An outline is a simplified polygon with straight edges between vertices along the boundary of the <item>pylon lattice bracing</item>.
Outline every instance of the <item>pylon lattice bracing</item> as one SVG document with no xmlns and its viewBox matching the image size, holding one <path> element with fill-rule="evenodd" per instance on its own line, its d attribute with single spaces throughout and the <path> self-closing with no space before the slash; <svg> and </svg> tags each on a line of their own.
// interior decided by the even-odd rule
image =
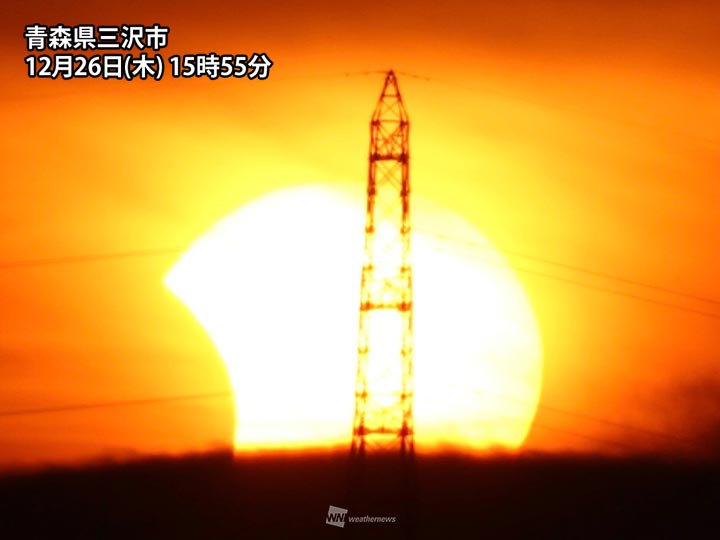
<svg viewBox="0 0 720 540">
<path fill-rule="evenodd" d="M 365 250 L 362 274 L 354 424 L 351 455 L 363 457 L 367 452 L 398 451 L 402 457 L 414 454 L 413 395 L 413 317 L 409 164 L 409 123 L 394 72 L 390 71 L 386 77 L 384 87 L 371 120 L 371 132 L 365 232 Z"/>
</svg>

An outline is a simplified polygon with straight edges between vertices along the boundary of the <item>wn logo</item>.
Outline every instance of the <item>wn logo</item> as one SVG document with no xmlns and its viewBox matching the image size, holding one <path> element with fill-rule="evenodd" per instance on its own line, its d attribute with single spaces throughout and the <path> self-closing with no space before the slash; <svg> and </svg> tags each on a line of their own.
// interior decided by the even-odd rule
<svg viewBox="0 0 720 540">
<path fill-rule="evenodd" d="M 326 524 L 338 527 L 344 528 L 345 524 L 346 516 L 349 510 L 331 505 L 330 504 L 326 520 Z"/>
</svg>

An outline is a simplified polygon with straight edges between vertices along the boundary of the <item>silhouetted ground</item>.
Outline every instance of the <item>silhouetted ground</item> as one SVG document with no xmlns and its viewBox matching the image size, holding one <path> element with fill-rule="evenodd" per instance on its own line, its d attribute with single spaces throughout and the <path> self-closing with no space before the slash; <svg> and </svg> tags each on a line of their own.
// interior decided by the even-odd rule
<svg viewBox="0 0 720 540">
<path fill-rule="evenodd" d="M 354 508 L 347 500 L 345 458 L 331 455 L 247 457 L 234 462 L 228 452 L 177 458 L 157 458 L 132 463 L 97 465 L 80 469 L 59 469 L 30 474 L 18 474 L 0 478 L 0 539 L 9 538 L 173 538 L 232 539 L 245 538 L 402 538 L 406 531 L 405 507 L 387 490 L 378 490 L 385 500 L 370 500 Z M 417 538 L 556 538 L 720 538 L 720 465 L 671 463 L 649 460 L 594 459 L 571 457 L 502 457 L 479 460 L 450 456 L 418 460 L 414 532 Z M 325 525 L 329 504 L 349 508 L 349 515 L 397 516 L 397 523 L 347 523 L 344 529 Z M 383 483 L 393 475 L 386 470 Z"/>
</svg>

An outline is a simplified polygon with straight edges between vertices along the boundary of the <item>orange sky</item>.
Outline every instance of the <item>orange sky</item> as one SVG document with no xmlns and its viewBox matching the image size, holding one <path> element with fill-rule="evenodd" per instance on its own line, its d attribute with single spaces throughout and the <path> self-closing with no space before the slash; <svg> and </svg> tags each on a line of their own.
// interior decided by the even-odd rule
<svg viewBox="0 0 720 540">
<path fill-rule="evenodd" d="M 461 213 L 502 248 L 720 300 L 720 221 L 718 69 L 720 10 L 713 2 L 555 2 L 506 1 L 502 7 L 472 2 L 421 2 L 124 3 L 76 2 L 71 6 L 33 2 L 5 2 L 0 31 L 3 172 L 0 193 L 0 262 L 93 253 L 186 246 L 220 218 L 255 197 L 278 188 L 312 182 L 365 181 L 368 123 L 382 76 L 342 77 L 337 73 L 389 68 L 430 76 L 435 82 L 399 77 L 412 123 L 412 180 L 415 192 Z M 229 388 L 224 368 L 208 337 L 185 308 L 160 283 L 177 256 L 166 256 L 0 270 L 0 411 L 222 390 Z M 586 283 L 714 314 L 711 318 L 522 272 L 520 276 L 535 309 L 545 346 L 543 404 L 648 429 L 670 432 L 703 445 L 716 444 L 720 423 L 720 306 L 585 275 Z M 267 53 L 275 63 L 269 80 L 66 81 L 31 80 L 26 77 L 24 25 L 34 23 L 159 24 L 171 26 L 169 53 Z M 30 416 L 0 417 L 0 465 L 133 452 L 178 451 L 230 443 L 233 417 L 230 400 L 221 399 Z M 526 445 L 535 449 L 613 448 L 557 429 L 649 448 L 669 443 L 660 439 L 543 409 Z M 578 279 L 578 274 L 512 257 L 519 268 Z"/>
</svg>

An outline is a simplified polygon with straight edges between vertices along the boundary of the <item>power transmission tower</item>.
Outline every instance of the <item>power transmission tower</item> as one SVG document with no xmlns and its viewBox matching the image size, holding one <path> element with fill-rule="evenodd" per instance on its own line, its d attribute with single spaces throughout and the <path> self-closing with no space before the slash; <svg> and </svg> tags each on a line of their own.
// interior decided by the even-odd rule
<svg viewBox="0 0 720 540">
<path fill-rule="evenodd" d="M 367 453 L 382 454 L 397 452 L 406 461 L 414 458 L 413 391 L 413 301 L 412 289 L 409 159 L 409 123 L 394 72 L 390 70 L 371 120 L 364 263 L 362 271 L 357 373 L 355 392 L 355 410 L 351 456 L 354 461 L 363 461 Z"/>
</svg>

